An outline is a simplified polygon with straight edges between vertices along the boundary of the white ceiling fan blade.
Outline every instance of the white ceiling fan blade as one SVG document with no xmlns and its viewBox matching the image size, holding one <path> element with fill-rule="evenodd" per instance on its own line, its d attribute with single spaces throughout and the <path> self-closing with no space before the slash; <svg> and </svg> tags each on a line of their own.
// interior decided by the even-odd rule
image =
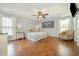
<svg viewBox="0 0 79 59">
<path fill-rule="evenodd" d="M 48 14 L 47 9 L 43 9 L 41 12 L 43 13 L 41 14 L 46 14 L 47 15 Z"/>
<path fill-rule="evenodd" d="M 43 12 L 47 12 L 49 10 L 45 9 L 40 10 Z"/>
</svg>

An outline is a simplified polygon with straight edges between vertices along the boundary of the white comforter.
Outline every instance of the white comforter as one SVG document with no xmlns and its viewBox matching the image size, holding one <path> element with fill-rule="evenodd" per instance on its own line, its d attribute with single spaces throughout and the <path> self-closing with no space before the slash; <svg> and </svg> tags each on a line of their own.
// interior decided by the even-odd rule
<svg viewBox="0 0 79 59">
<path fill-rule="evenodd" d="M 45 32 L 27 32 L 29 33 L 25 33 L 26 38 L 29 40 L 34 41 L 38 41 L 39 40 L 47 37 L 47 33 Z"/>
</svg>

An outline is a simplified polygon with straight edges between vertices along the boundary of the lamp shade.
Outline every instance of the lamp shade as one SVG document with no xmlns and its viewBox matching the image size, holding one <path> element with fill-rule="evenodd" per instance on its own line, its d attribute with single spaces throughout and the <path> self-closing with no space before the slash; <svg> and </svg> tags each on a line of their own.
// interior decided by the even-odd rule
<svg viewBox="0 0 79 59">
<path fill-rule="evenodd" d="M 16 26 L 17 29 L 21 29 L 21 25 L 19 24 L 17 25 Z"/>
</svg>

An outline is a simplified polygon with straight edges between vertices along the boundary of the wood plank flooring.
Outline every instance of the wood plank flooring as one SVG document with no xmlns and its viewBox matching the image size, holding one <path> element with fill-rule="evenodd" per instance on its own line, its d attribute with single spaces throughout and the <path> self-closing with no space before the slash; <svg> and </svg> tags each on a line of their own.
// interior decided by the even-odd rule
<svg viewBox="0 0 79 59">
<path fill-rule="evenodd" d="M 18 40 L 9 42 L 8 45 L 8 55 L 11 56 L 13 55 L 14 57 L 14 55 L 19 56 L 78 56 L 79 54 L 79 47 L 77 47 L 73 40 L 66 41 L 64 40 L 59 40 L 59 38 L 49 36 L 49 37 L 42 39 L 36 42 L 28 41 L 30 40 L 24 39 Z"/>
</svg>

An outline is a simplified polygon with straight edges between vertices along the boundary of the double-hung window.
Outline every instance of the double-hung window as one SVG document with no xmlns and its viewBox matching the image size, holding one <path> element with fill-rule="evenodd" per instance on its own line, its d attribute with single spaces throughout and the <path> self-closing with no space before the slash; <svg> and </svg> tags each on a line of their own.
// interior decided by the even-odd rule
<svg viewBox="0 0 79 59">
<path fill-rule="evenodd" d="M 63 30 L 67 30 L 71 28 L 71 24 L 70 26 L 71 22 L 70 24 L 71 20 L 70 18 L 67 18 L 65 19 L 60 20 L 60 32 L 65 31 Z"/>
<path fill-rule="evenodd" d="M 8 33 L 8 35 L 12 35 L 12 19 L 8 17 L 2 17 L 2 33 Z"/>
</svg>

